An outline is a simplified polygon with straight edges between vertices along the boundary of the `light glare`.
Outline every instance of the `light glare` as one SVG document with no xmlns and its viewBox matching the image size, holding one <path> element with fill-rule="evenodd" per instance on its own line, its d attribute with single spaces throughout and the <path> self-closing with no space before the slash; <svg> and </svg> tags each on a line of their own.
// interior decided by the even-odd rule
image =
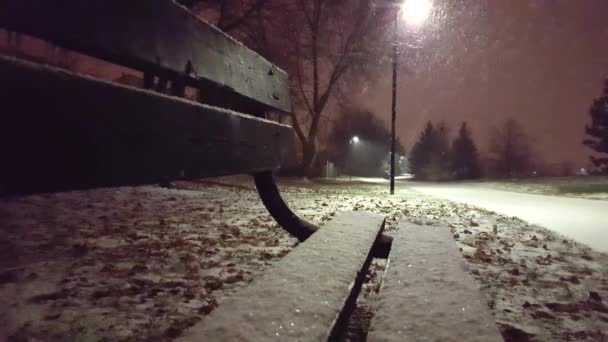
<svg viewBox="0 0 608 342">
<path fill-rule="evenodd" d="M 431 0 L 405 0 L 401 6 L 401 15 L 404 21 L 409 25 L 417 27 L 423 24 L 429 16 L 433 6 Z"/>
</svg>

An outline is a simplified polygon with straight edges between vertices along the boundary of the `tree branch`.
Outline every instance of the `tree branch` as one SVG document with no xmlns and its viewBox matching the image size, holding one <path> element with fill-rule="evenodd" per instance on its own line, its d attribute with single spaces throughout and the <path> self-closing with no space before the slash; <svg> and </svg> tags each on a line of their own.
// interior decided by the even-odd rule
<svg viewBox="0 0 608 342">
<path fill-rule="evenodd" d="M 218 28 L 226 32 L 231 31 L 239 27 L 254 13 L 262 9 L 266 4 L 269 0 L 257 0 L 250 8 L 245 11 L 245 13 L 231 22 L 224 24 L 226 25 L 220 25 L 218 22 Z M 225 1 L 222 2 L 222 7 L 224 7 Z"/>
</svg>

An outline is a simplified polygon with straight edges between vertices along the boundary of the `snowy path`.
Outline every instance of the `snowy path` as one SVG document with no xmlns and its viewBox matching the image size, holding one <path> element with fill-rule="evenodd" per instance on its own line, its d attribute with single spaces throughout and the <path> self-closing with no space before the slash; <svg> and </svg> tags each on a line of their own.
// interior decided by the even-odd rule
<svg viewBox="0 0 608 342">
<path fill-rule="evenodd" d="M 417 191 L 433 196 L 457 202 L 465 203 L 510 216 L 515 216 L 521 219 L 544 227 L 582 243 L 586 244 L 597 251 L 608 252 L 608 201 L 561 197 L 519 193 L 485 188 L 479 185 L 463 184 L 433 184 L 407 183 L 410 187 Z"/>
</svg>

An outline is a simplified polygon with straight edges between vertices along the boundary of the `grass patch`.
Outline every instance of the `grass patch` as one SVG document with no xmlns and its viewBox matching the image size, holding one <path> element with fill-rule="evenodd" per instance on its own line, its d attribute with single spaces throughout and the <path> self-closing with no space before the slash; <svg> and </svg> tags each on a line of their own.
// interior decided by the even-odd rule
<svg viewBox="0 0 608 342">
<path fill-rule="evenodd" d="M 565 196 L 595 199 L 606 197 L 608 200 L 608 177 L 604 176 L 586 176 L 584 177 L 568 177 L 527 179 L 514 180 L 516 179 L 490 182 L 483 183 L 488 186 L 503 190 L 535 194 Z"/>
<path fill-rule="evenodd" d="M 560 185 L 556 186 L 557 192 L 565 194 L 574 194 L 597 193 L 608 193 L 608 183 L 600 183 L 600 184 L 589 183 L 587 184 L 568 184 Z"/>
</svg>

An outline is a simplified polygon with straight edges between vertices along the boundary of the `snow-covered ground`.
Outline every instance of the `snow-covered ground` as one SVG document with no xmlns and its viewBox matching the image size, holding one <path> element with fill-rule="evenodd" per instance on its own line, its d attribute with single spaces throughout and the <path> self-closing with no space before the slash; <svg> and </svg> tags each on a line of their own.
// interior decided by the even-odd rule
<svg viewBox="0 0 608 342">
<path fill-rule="evenodd" d="M 277 226 L 262 206 L 250 182 L 231 178 L 230 186 L 192 182 L 178 183 L 176 189 L 166 189 L 154 186 L 117 188 L 0 199 L 0 339 L 60 341 L 71 340 L 102 341 L 171 340 L 223 302 L 226 296 L 244 286 L 291 250 L 297 243 Z M 397 221 L 403 219 L 422 224 L 433 221 L 446 221 L 473 274 L 479 283 L 506 341 L 565 341 L 574 340 L 606 341 L 608 322 L 608 257 L 539 227 L 469 206 L 431 198 L 400 186 L 395 196 L 387 196 L 386 185 L 342 182 L 321 184 L 308 181 L 288 180 L 281 183 L 283 193 L 293 209 L 315 223 L 322 224 L 342 210 L 365 210 L 383 214 L 387 219 L 387 232 L 394 233 Z M 366 286 L 364 296 L 377 292 L 380 286 Z M 381 263 L 372 269 L 372 273 L 382 269 Z"/>
<path fill-rule="evenodd" d="M 608 252 L 608 201 L 604 201 L 576 198 L 531 194 L 498 190 L 477 185 L 462 183 L 411 183 L 413 189 L 433 196 L 477 206 L 509 216 L 514 216 L 535 224 L 542 226 L 587 245 L 602 252 Z"/>
</svg>

